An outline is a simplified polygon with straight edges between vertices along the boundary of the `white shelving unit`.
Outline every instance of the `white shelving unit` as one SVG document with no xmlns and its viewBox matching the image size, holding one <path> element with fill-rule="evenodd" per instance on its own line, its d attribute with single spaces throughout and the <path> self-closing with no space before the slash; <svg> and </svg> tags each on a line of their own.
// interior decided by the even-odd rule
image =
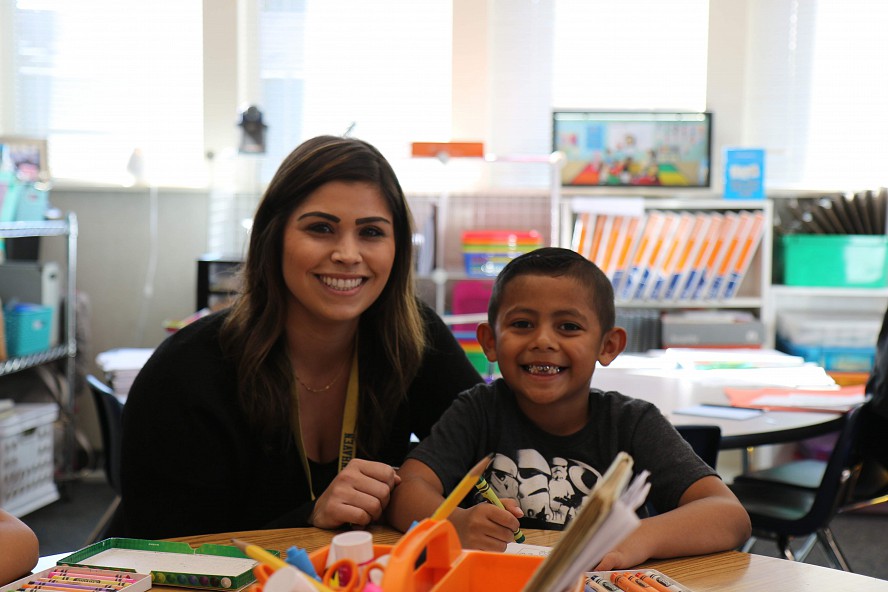
<svg viewBox="0 0 888 592">
<path fill-rule="evenodd" d="M 776 335 L 777 318 L 781 312 L 796 312 L 816 315 L 820 313 L 840 313 L 852 312 L 866 315 L 868 312 L 875 319 L 881 319 L 888 308 L 888 288 L 848 288 L 791 286 L 775 284 L 769 288 L 769 303 L 763 310 L 769 315 L 767 325 L 773 327 Z M 875 341 L 871 344 L 875 347 Z"/>
<path fill-rule="evenodd" d="M 764 223 L 762 237 L 750 266 L 735 296 L 728 298 L 689 300 L 685 299 L 667 300 L 634 299 L 630 300 L 618 299 L 616 303 L 619 309 L 657 309 L 661 310 L 716 309 L 750 310 L 757 315 L 764 325 L 766 340 L 763 347 L 773 347 L 775 330 L 773 304 L 770 294 L 771 286 L 773 209 L 769 200 L 728 200 L 709 197 L 701 198 L 634 198 L 627 195 L 626 200 L 634 199 L 641 200 L 644 212 L 653 211 L 723 212 L 730 211 L 763 211 Z M 586 200 L 605 199 L 600 195 L 585 195 L 573 191 L 570 196 L 565 196 L 562 202 L 560 227 L 564 230 L 561 237 L 561 245 L 569 248 L 575 215 L 570 201 L 579 198 Z"/>
<path fill-rule="evenodd" d="M 57 476 L 58 481 L 66 482 L 71 479 L 74 473 L 74 456 L 76 449 L 74 416 L 75 410 L 75 357 L 77 353 L 75 306 L 77 245 L 78 229 L 77 219 L 75 213 L 69 213 L 64 220 L 21 222 L 0 222 L 0 238 L 11 239 L 30 237 L 59 237 L 66 241 L 66 280 L 64 292 L 64 316 L 63 337 L 59 345 L 51 347 L 47 350 L 24 356 L 10 358 L 0 362 L 0 380 L 4 376 L 60 360 L 65 360 L 65 388 L 58 403 L 59 407 L 59 417 L 63 427 L 63 434 L 61 462 Z"/>
<path fill-rule="evenodd" d="M 419 255 L 426 262 L 421 264 L 417 275 L 419 292 L 448 323 L 479 322 L 485 318 L 484 314 L 450 316 L 450 295 L 453 283 L 462 280 L 491 281 L 495 278 L 480 278 L 466 274 L 461 245 L 461 233 L 466 230 L 499 228 L 534 229 L 541 233 L 545 244 L 558 245 L 561 237 L 561 186 L 560 171 L 563 164 L 563 154 L 556 152 L 547 155 L 513 156 L 488 155 L 483 158 L 465 159 L 480 162 L 488 174 L 499 165 L 525 170 L 532 169 L 546 173 L 547 185 L 535 187 L 522 186 L 510 187 L 490 180 L 504 175 L 484 174 L 487 179 L 481 188 L 448 190 L 433 192 L 406 192 L 418 226 L 417 230 L 422 236 L 420 250 L 434 246 L 434 257 Z M 439 163 L 445 167 L 452 167 L 446 160 Z M 433 240 L 429 240 L 428 234 L 434 234 Z"/>
</svg>

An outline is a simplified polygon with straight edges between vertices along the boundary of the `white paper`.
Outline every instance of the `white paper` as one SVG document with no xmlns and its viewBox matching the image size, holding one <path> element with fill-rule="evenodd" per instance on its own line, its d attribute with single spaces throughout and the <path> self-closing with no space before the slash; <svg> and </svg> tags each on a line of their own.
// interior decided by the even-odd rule
<svg viewBox="0 0 888 592">
<path fill-rule="evenodd" d="M 722 406 L 700 405 L 693 406 L 672 410 L 673 414 L 698 416 L 723 419 L 742 420 L 750 419 L 760 415 L 764 412 L 759 409 L 752 409 Z"/>
</svg>

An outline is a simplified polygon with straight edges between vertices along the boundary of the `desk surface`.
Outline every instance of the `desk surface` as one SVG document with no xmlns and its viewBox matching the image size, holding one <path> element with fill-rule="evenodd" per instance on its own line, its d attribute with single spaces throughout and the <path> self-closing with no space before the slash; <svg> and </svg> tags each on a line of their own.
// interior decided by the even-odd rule
<svg viewBox="0 0 888 592">
<path fill-rule="evenodd" d="M 721 449 L 735 449 L 770 444 L 793 442 L 834 431 L 841 421 L 838 413 L 793 411 L 768 411 L 754 418 L 742 420 L 733 420 L 675 414 L 673 410 L 704 403 L 729 404 L 723 385 L 701 383 L 670 376 L 653 375 L 626 368 L 605 368 L 597 368 L 592 379 L 592 387 L 604 390 L 615 390 L 632 397 L 649 401 L 655 404 L 674 425 L 703 424 L 716 424 L 722 429 Z"/>
<path fill-rule="evenodd" d="M 647 562 L 644 567 L 656 569 L 684 584 L 696 592 L 716 591 L 723 592 L 747 592 L 778 589 L 787 592 L 812 590 L 847 591 L 888 591 L 888 581 L 817 566 L 764 556 L 730 551 L 711 555 Z M 290 546 L 297 545 L 310 551 L 326 546 L 336 533 L 312 528 L 295 528 L 274 530 L 240 532 L 177 538 L 169 540 L 184 541 L 196 546 L 203 543 L 230 544 L 233 537 L 284 553 Z M 524 529 L 528 544 L 551 546 L 557 542 L 561 532 Z M 375 526 L 370 529 L 377 544 L 394 544 L 401 534 L 387 527 Z M 153 589 L 174 592 L 183 590 L 154 585 Z"/>
</svg>

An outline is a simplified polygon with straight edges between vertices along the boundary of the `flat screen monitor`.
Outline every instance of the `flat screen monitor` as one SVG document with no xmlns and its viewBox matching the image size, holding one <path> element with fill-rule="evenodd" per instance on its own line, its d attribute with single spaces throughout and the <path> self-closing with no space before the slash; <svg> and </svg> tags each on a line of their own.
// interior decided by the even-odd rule
<svg viewBox="0 0 888 592">
<path fill-rule="evenodd" d="M 712 116 L 711 112 L 643 112 L 574 110 L 576 111 L 553 111 L 553 148 L 566 154 L 566 161 L 562 171 L 562 185 L 567 186 L 650 187 L 659 186 L 689 188 L 710 186 Z"/>
</svg>

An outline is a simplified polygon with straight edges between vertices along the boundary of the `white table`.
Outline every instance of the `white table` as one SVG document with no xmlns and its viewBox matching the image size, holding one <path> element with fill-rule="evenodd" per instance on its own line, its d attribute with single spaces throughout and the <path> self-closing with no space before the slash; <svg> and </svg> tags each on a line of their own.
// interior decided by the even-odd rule
<svg viewBox="0 0 888 592">
<path fill-rule="evenodd" d="M 752 419 L 735 420 L 675 414 L 674 410 L 702 403 L 729 404 L 723 385 L 698 382 L 680 378 L 678 373 L 668 376 L 650 374 L 645 369 L 600 367 L 595 370 L 591 383 L 594 388 L 617 391 L 623 394 L 654 403 L 674 425 L 707 424 L 717 424 L 722 430 L 721 449 L 739 449 L 762 445 L 793 442 L 834 431 L 841 420 L 841 413 L 794 411 L 768 411 Z M 755 388 L 748 384 L 738 384 L 733 386 Z"/>
</svg>

